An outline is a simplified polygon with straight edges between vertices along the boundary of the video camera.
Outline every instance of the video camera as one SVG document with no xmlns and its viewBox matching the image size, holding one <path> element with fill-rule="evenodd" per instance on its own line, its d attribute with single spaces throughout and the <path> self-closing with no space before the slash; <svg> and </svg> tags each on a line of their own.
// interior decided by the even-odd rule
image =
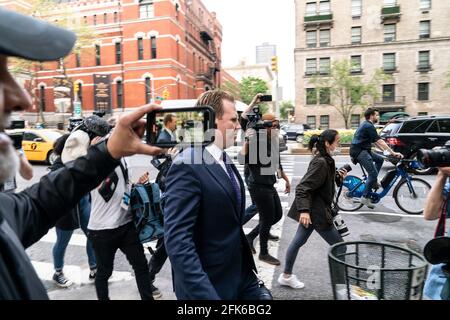
<svg viewBox="0 0 450 320">
<path fill-rule="evenodd" d="M 107 121 L 100 117 L 95 115 L 88 117 L 81 122 L 77 127 L 72 130 L 74 131 L 81 130 L 87 133 L 88 134 L 91 141 L 97 136 L 102 137 L 106 136 L 111 130 L 111 126 L 109 125 Z"/>
<path fill-rule="evenodd" d="M 450 140 L 448 140 L 444 147 L 439 148 L 431 150 L 420 149 L 417 154 L 417 158 L 419 163 L 423 168 L 440 167 L 450 167 Z"/>
<path fill-rule="evenodd" d="M 253 129 L 256 131 L 263 129 L 271 128 L 272 126 L 272 121 L 263 121 L 262 118 L 262 114 L 258 106 L 255 106 L 252 110 L 252 111 L 247 114 L 248 123 L 247 126 L 248 129 Z"/>
</svg>

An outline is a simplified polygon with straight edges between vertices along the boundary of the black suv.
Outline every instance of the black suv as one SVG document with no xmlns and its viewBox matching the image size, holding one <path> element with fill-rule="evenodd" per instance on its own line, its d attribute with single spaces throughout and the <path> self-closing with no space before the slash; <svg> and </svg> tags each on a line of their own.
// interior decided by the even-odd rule
<svg viewBox="0 0 450 320">
<path fill-rule="evenodd" d="M 444 146 L 446 142 L 450 140 L 450 115 L 448 116 L 423 116 L 408 118 L 410 119 L 393 120 L 382 129 L 380 136 L 394 151 L 402 153 L 406 158 L 415 159 L 418 149 L 431 149 L 438 146 Z M 431 169 L 414 169 L 413 171 L 418 174 L 429 174 L 435 170 Z"/>
</svg>

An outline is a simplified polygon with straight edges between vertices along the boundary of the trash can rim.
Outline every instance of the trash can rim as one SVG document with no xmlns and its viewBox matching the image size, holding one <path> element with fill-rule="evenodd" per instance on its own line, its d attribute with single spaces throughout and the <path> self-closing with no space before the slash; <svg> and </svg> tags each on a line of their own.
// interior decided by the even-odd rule
<svg viewBox="0 0 450 320">
<path fill-rule="evenodd" d="M 418 253 L 410 249 L 382 242 L 364 241 L 351 241 L 345 242 L 337 243 L 333 245 L 329 248 L 328 255 L 329 259 L 331 259 L 336 262 L 351 268 L 361 270 L 368 270 L 368 268 L 365 268 L 348 263 L 338 259 L 332 254 L 332 250 L 336 247 L 343 245 L 365 244 L 370 245 L 375 245 L 389 247 L 402 250 L 407 252 L 413 255 L 418 258 L 424 263 L 422 266 L 418 266 L 405 268 L 381 268 L 378 270 L 383 271 L 391 272 L 396 271 L 410 271 L 420 269 L 428 266 L 428 263 L 425 258 Z"/>
</svg>

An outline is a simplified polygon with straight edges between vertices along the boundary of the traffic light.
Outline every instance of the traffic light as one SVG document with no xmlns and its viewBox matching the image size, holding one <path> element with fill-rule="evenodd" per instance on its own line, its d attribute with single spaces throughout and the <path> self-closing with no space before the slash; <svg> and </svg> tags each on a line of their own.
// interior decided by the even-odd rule
<svg viewBox="0 0 450 320">
<path fill-rule="evenodd" d="M 274 72 L 278 72 L 278 58 L 277 56 L 273 56 L 271 59 L 271 70 Z"/>
<path fill-rule="evenodd" d="M 74 92 L 77 93 L 79 92 L 80 87 L 80 83 L 75 83 L 74 86 Z"/>
<path fill-rule="evenodd" d="M 166 88 L 163 92 L 163 98 L 164 100 L 168 100 L 170 97 L 170 93 Z"/>
</svg>

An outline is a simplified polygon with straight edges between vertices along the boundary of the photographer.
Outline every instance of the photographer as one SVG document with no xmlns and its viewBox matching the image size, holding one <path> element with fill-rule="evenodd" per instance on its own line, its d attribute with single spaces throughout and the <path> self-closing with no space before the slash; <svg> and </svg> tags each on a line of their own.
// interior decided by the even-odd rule
<svg viewBox="0 0 450 320">
<path fill-rule="evenodd" d="M 426 220 L 438 220 L 445 212 L 448 219 L 450 216 L 450 205 L 448 201 L 450 197 L 450 182 L 448 179 L 450 176 L 450 167 L 441 167 L 439 170 L 436 181 L 433 186 L 428 196 L 424 211 L 424 216 Z M 444 274 L 442 268 L 445 264 L 437 264 L 432 266 L 424 288 L 424 294 L 429 298 L 435 300 L 446 300 L 450 299 L 450 274 Z M 450 232 L 448 234 L 450 237 Z"/>
<path fill-rule="evenodd" d="M 332 156 L 340 144 L 340 136 L 336 130 L 326 130 L 319 135 L 313 135 L 309 143 L 309 150 L 313 152 L 314 156 L 309 165 L 307 172 L 299 184 L 296 188 L 296 193 L 294 202 L 288 214 L 289 217 L 299 222 L 297 231 L 287 250 L 284 271 L 278 278 L 278 283 L 283 286 L 288 286 L 298 290 L 305 286 L 292 272 L 295 261 L 299 250 L 307 241 L 314 230 L 318 232 L 321 237 L 331 245 L 341 242 L 343 242 L 342 236 L 333 225 L 332 202 L 334 198 L 335 192 L 336 169 L 334 160 Z M 341 180 L 345 178 L 347 171 L 341 168 L 338 173 Z"/>
<path fill-rule="evenodd" d="M 286 182 L 286 193 L 290 193 L 290 183 L 288 178 L 284 172 L 281 164 L 278 144 L 279 140 L 278 135 L 279 122 L 274 115 L 270 114 L 260 115 L 259 110 L 251 112 L 260 101 L 262 95 L 258 94 L 251 103 L 248 110 L 243 113 L 241 121 L 241 126 L 245 132 L 246 140 L 241 151 L 240 158 L 240 163 L 244 162 L 248 171 L 248 187 L 252 200 L 256 204 L 259 214 L 259 224 L 247 235 L 247 239 L 254 254 L 255 252 L 253 243 L 258 234 L 260 238 L 260 247 L 259 260 L 274 265 L 280 265 L 280 261 L 276 258 L 270 255 L 268 251 L 268 243 L 271 226 L 278 222 L 282 216 L 282 209 L 280 199 L 277 191 L 274 186 L 277 180 L 277 171 Z"/>
</svg>

